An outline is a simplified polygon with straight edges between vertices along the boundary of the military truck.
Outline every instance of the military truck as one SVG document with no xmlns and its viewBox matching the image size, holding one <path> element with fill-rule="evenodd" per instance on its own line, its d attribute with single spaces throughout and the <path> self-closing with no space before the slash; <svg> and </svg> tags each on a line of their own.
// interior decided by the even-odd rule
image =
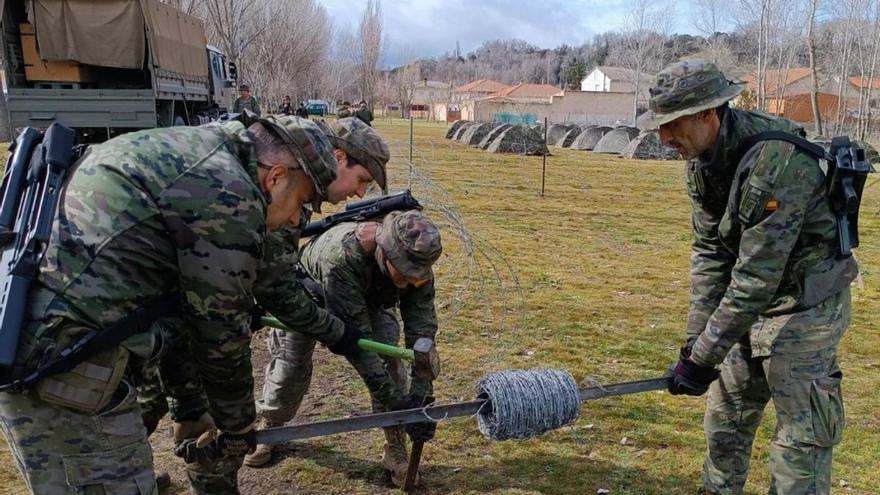
<svg viewBox="0 0 880 495">
<path fill-rule="evenodd" d="M 0 39 L 5 51 L 3 55 L 11 127 L 46 128 L 53 120 L 77 129 L 81 142 L 97 142 L 130 130 L 178 125 L 195 125 L 217 119 L 231 105 L 236 85 L 236 68 L 218 48 L 208 45 L 203 21 L 157 0 L 104 0 L 97 2 L 62 0 L 0 0 Z"/>
</svg>

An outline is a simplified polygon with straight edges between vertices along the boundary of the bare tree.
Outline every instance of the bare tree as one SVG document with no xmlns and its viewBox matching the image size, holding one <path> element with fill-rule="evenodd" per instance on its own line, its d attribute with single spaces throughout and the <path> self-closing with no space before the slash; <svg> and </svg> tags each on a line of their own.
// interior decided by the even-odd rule
<svg viewBox="0 0 880 495">
<path fill-rule="evenodd" d="M 694 16 L 691 24 L 707 39 L 706 58 L 724 70 L 731 68 L 734 64 L 733 57 L 727 44 L 726 37 L 721 35 L 724 28 L 724 19 L 729 18 L 729 0 L 695 0 Z"/>
<path fill-rule="evenodd" d="M 367 4 L 361 18 L 359 26 L 360 44 L 360 82 L 361 96 L 372 107 L 376 92 L 376 88 L 379 77 L 379 65 L 382 43 L 382 25 L 383 21 L 381 7 L 381 0 L 367 0 Z"/>
<path fill-rule="evenodd" d="M 632 75 L 630 83 L 634 89 L 633 102 L 633 119 L 639 115 L 639 100 L 643 89 L 642 85 L 643 75 L 650 72 L 655 72 L 661 68 L 664 62 L 664 55 L 663 45 L 665 41 L 663 34 L 657 34 L 656 29 L 668 25 L 668 20 L 675 12 L 665 11 L 670 6 L 654 6 L 654 2 L 647 0 L 635 0 L 633 9 L 629 15 L 628 23 L 629 28 L 623 35 L 621 42 L 613 47 L 609 55 L 609 60 L 618 66 L 630 69 Z"/>
<path fill-rule="evenodd" d="M 818 4 L 818 0 L 811 0 L 811 9 L 809 17 L 807 33 L 807 42 L 809 54 L 809 60 L 812 83 L 811 93 L 810 98 L 814 117 L 815 131 L 817 135 L 823 135 L 823 130 L 822 119 L 819 106 L 818 97 L 818 78 L 816 66 L 816 56 L 815 23 Z"/>
</svg>

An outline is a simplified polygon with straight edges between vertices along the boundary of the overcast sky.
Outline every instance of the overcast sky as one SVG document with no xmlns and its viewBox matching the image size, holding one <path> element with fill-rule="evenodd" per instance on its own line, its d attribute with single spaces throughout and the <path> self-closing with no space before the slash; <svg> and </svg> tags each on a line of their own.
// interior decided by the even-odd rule
<svg viewBox="0 0 880 495">
<path fill-rule="evenodd" d="M 458 40 L 463 54 L 476 49 L 486 40 L 519 38 L 542 48 L 552 48 L 562 44 L 577 45 L 589 40 L 596 34 L 623 28 L 634 2 L 627 0 L 386 0 L 381 3 L 384 19 L 384 34 L 386 39 L 384 65 L 391 66 L 399 64 L 402 60 L 453 52 Z M 364 0 L 321 0 L 336 25 L 356 26 L 365 4 Z M 691 24 L 692 14 L 691 0 L 675 0 L 674 32 L 698 34 Z"/>
</svg>

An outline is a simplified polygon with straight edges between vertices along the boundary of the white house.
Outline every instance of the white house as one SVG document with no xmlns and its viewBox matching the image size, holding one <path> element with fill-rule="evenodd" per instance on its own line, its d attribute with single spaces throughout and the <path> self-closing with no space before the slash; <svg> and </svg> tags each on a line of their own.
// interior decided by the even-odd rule
<svg viewBox="0 0 880 495">
<path fill-rule="evenodd" d="M 638 80 L 640 92 L 647 89 L 652 84 L 652 76 L 646 73 L 642 73 L 637 77 L 637 72 L 633 70 L 625 68 L 606 66 L 597 66 L 581 81 L 581 91 L 604 92 L 627 92 L 632 93 Z"/>
</svg>

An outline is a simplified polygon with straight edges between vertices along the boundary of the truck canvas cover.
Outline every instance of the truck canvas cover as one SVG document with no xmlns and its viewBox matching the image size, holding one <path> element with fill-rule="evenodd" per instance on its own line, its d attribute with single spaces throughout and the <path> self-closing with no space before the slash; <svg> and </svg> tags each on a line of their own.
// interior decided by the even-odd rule
<svg viewBox="0 0 880 495">
<path fill-rule="evenodd" d="M 164 70 L 184 75 L 204 77 L 207 73 L 206 37 L 202 21 L 156 0 L 28 0 L 28 18 L 35 26 L 39 53 L 43 60 L 72 60 L 85 64 L 107 67 L 138 69 L 144 68 L 145 52 L 145 39 L 149 42 L 153 65 Z"/>
</svg>

